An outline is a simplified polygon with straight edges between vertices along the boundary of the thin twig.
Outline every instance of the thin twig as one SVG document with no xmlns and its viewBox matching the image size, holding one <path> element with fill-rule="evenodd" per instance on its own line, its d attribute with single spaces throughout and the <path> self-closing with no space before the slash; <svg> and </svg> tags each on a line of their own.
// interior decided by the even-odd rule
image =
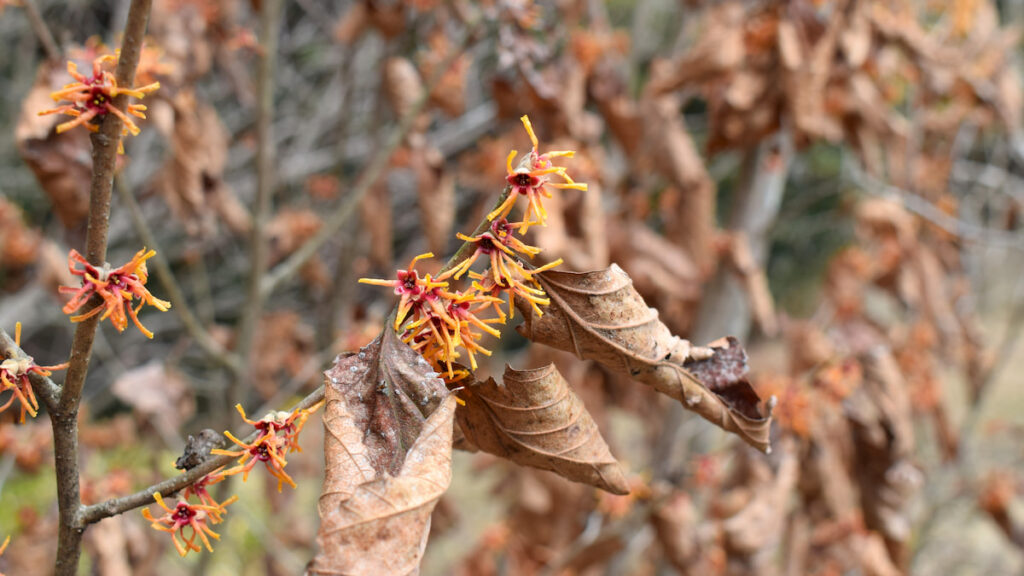
<svg viewBox="0 0 1024 576">
<path fill-rule="evenodd" d="M 47 409 L 52 411 L 57 405 L 60 393 L 60 387 L 49 378 L 35 373 L 29 373 L 29 380 L 33 387 L 34 392 L 43 402 Z M 21 348 L 16 343 L 4 330 L 0 329 L 0 349 L 3 359 L 21 359 L 30 356 Z"/>
<path fill-rule="evenodd" d="M 257 141 L 257 187 L 250 244 L 250 273 L 247 284 L 245 305 L 236 335 L 236 352 L 242 363 L 242 371 L 230 379 L 227 387 L 225 407 L 227 411 L 240 401 L 242 380 L 247 376 L 247 365 L 255 340 L 256 328 L 262 314 L 266 295 L 260 290 L 260 283 L 268 268 L 269 252 L 265 233 L 270 219 L 274 184 L 273 120 L 275 84 L 274 80 L 279 30 L 280 0 L 264 0 L 260 11 L 261 29 L 261 56 L 258 72 Z"/>
<path fill-rule="evenodd" d="M 34 33 L 42 45 L 48 59 L 52 62 L 58 62 L 61 57 L 61 52 L 57 45 L 51 32 L 45 21 L 42 17 L 34 0 L 23 0 L 23 6 L 31 27 Z"/>
<path fill-rule="evenodd" d="M 134 509 L 154 503 L 153 494 L 158 492 L 163 497 L 173 494 L 191 485 L 217 469 L 233 462 L 237 458 L 232 456 L 217 456 L 211 458 L 202 464 L 180 475 L 170 478 L 127 496 L 112 499 L 93 505 L 85 507 L 80 514 L 80 520 L 84 526 Z M 320 386 L 296 405 L 293 410 L 303 410 L 312 407 L 324 398 L 325 386 Z M 243 442 L 250 443 L 256 439 L 258 430 L 243 438 Z"/>
<path fill-rule="evenodd" d="M 347 309 L 354 288 L 346 279 L 356 255 L 356 247 L 358 236 L 359 224 L 355 223 L 341 231 L 340 246 L 333 278 L 334 289 L 326 295 L 326 312 L 318 326 L 317 341 L 320 346 L 325 347 L 332 343 L 337 329 L 337 319 L 343 309 Z M 349 113 L 353 98 L 353 82 L 348 80 L 355 61 L 355 47 L 345 50 L 339 69 L 339 73 L 343 86 L 339 96 L 341 100 L 339 107 L 338 121 L 335 128 L 338 139 L 336 149 L 338 157 L 342 157 L 348 140 L 346 136 L 349 122 L 353 115 Z M 344 179 L 343 169 L 344 163 L 339 161 L 334 169 L 340 182 Z"/>
<path fill-rule="evenodd" d="M 285 260 L 272 269 L 263 279 L 260 288 L 263 295 L 267 296 L 286 279 L 293 277 L 304 264 L 311 259 L 324 244 L 331 239 L 345 224 L 367 193 L 375 184 L 384 171 L 391 158 L 392 154 L 412 128 L 430 96 L 429 95 L 449 68 L 463 52 L 464 47 L 471 43 L 476 34 L 471 30 L 446 57 L 426 86 L 423 92 L 416 100 L 389 135 L 385 143 L 376 153 L 344 200 L 311 238 Z"/>
<path fill-rule="evenodd" d="M 848 160 L 844 165 L 853 182 L 870 194 L 897 201 L 905 208 L 948 233 L 965 240 L 1019 250 L 1024 250 L 1024 234 L 1001 231 L 978 226 L 949 215 L 920 195 L 911 192 L 881 181 L 866 173 L 855 160 Z"/>
<path fill-rule="evenodd" d="M 94 339 L 100 316 L 96 315 L 78 324 L 73 338 L 68 370 L 57 407 L 50 415 L 53 432 L 59 515 L 58 550 L 55 562 L 56 576 L 72 576 L 77 573 L 84 527 L 79 518 L 81 508 L 78 459 L 78 412 Z M 98 133 L 92 135 L 92 157 L 93 165 L 85 256 L 92 265 L 101 266 L 105 264 L 112 190 L 118 146 L 124 128 L 121 120 L 116 114 L 106 114 Z M 119 86 L 132 86 L 140 56 L 152 0 L 132 0 L 129 10 L 115 76 Z M 129 97 L 125 93 L 113 98 L 113 106 L 125 110 Z"/>
<path fill-rule="evenodd" d="M 172 309 L 179 317 L 188 333 L 209 357 L 236 374 L 241 373 L 241 363 L 236 355 L 227 350 L 216 341 L 202 325 L 191 309 L 181 287 L 164 255 L 154 234 L 133 195 L 122 177 L 117 177 L 115 181 L 121 202 L 128 208 L 134 226 L 144 245 L 156 251 L 156 255 L 151 259 L 157 277 L 172 304 Z"/>
</svg>

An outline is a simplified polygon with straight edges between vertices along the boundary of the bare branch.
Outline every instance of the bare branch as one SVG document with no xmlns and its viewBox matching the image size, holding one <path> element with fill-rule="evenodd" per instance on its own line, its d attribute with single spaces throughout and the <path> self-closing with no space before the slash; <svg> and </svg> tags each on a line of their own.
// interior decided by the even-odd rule
<svg viewBox="0 0 1024 576">
<path fill-rule="evenodd" d="M 78 458 L 78 410 L 91 356 L 93 342 L 100 316 L 96 315 L 78 324 L 73 339 L 67 375 L 56 409 L 50 415 L 53 432 L 59 515 L 58 549 L 55 564 L 56 576 L 72 576 L 77 573 L 84 527 L 79 520 L 81 510 Z M 107 114 L 98 133 L 92 135 L 92 154 L 93 166 L 85 257 L 92 265 L 103 266 L 106 258 L 111 198 L 117 151 L 123 128 L 122 120 L 116 114 Z M 133 86 L 151 6 L 151 0 L 133 0 L 130 6 L 116 71 L 118 86 Z M 112 105 L 125 110 L 129 95 L 122 94 L 114 98 Z"/>
<path fill-rule="evenodd" d="M 23 6 L 31 27 L 34 33 L 42 45 L 48 59 L 52 62 L 60 61 L 61 53 L 50 30 L 35 4 L 35 0 L 23 0 Z"/>
<path fill-rule="evenodd" d="M 144 245 L 157 252 L 152 259 L 157 277 L 172 304 L 172 310 L 176 312 L 186 330 L 209 357 L 236 374 L 241 373 L 241 363 L 238 357 L 219 344 L 202 325 L 191 309 L 177 280 L 154 234 L 133 195 L 122 177 L 118 177 L 115 182 L 121 202 L 128 208 L 134 226 Z"/>
<path fill-rule="evenodd" d="M 975 225 L 949 215 L 918 194 L 881 181 L 866 173 L 856 161 L 848 159 L 844 164 L 845 171 L 852 181 L 865 191 L 873 195 L 897 201 L 905 208 L 946 232 L 965 240 L 1017 250 L 1024 250 L 1024 234 L 991 229 Z"/>
<path fill-rule="evenodd" d="M 424 91 L 389 135 L 383 146 L 377 151 L 352 189 L 343 201 L 312 237 L 289 257 L 271 270 L 263 279 L 260 288 L 264 297 L 268 295 L 285 280 L 295 275 L 301 267 L 315 255 L 317 251 L 341 229 L 364 197 L 383 173 L 390 159 L 392 154 L 412 128 L 418 116 L 426 104 L 431 92 L 449 68 L 463 52 L 464 48 L 472 42 L 476 32 L 471 30 L 441 64 L 426 86 Z"/>
</svg>

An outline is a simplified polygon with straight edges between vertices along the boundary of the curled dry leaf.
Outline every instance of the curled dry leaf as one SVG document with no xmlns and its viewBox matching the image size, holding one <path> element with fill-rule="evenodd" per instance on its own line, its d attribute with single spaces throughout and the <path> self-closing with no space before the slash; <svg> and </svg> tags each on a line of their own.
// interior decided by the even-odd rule
<svg viewBox="0 0 1024 576">
<path fill-rule="evenodd" d="M 189 234 L 207 236 L 215 232 L 218 218 L 234 233 L 239 235 L 247 233 L 251 226 L 251 216 L 224 179 L 224 174 L 229 146 L 229 135 L 213 106 L 197 99 L 192 91 L 182 91 L 169 101 L 159 100 L 154 104 L 152 114 L 155 126 L 168 138 L 170 152 L 163 166 L 154 179 L 154 185 Z"/>
<path fill-rule="evenodd" d="M 20 283 L 11 281 L 21 275 L 23 271 L 39 261 L 42 238 L 38 231 L 26 225 L 20 208 L 3 197 L 0 197 L 0 273 L 5 277 L 7 290 Z"/>
<path fill-rule="evenodd" d="M 764 408 L 758 395 L 744 378 L 746 370 L 746 354 L 734 338 L 714 342 L 711 348 L 696 347 L 672 334 L 633 287 L 631 278 L 614 263 L 608 269 L 582 273 L 550 271 L 536 275 L 551 301 L 542 317 L 537 317 L 530 308 L 516 301 L 527 322 L 517 328 L 522 335 L 536 342 L 575 353 L 578 357 L 595 360 L 612 371 L 628 375 L 681 402 L 684 406 L 725 430 L 734 433 L 759 450 L 768 451 L 772 401 Z"/>
<path fill-rule="evenodd" d="M 454 399 L 427 363 L 390 330 L 386 331 L 358 353 L 339 358 L 326 374 L 325 443 L 326 469 L 324 485 L 319 504 L 321 523 L 318 539 L 320 551 L 310 566 L 309 573 L 319 575 L 364 574 L 415 574 L 426 543 L 431 512 L 450 481 Z"/>
<path fill-rule="evenodd" d="M 581 400 L 569 387 L 553 363 L 541 368 L 521 371 L 506 367 L 502 385 L 490 379 L 486 382 L 469 384 L 464 395 L 466 405 L 457 408 L 456 419 L 466 438 L 482 450 L 520 464 L 554 472 L 567 479 L 592 485 L 616 494 L 629 494 L 629 487 L 623 472 L 604 441 L 596 424 Z"/>
</svg>

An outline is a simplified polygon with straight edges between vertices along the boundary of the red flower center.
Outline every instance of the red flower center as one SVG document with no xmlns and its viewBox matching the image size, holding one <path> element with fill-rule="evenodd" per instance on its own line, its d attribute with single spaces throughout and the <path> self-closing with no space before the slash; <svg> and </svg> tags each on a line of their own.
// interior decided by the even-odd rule
<svg viewBox="0 0 1024 576">
<path fill-rule="evenodd" d="M 257 446 L 253 448 L 250 452 L 256 459 L 262 462 L 268 462 L 271 458 L 268 449 L 265 443 L 262 443 Z"/>
<path fill-rule="evenodd" d="M 507 180 L 509 183 L 518 188 L 532 188 L 537 186 L 539 182 L 539 179 L 525 172 L 518 172 L 509 176 Z"/>
<path fill-rule="evenodd" d="M 196 511 L 186 504 L 180 502 L 177 506 L 173 516 L 176 521 L 183 522 L 187 522 L 191 519 L 196 516 Z"/>
</svg>

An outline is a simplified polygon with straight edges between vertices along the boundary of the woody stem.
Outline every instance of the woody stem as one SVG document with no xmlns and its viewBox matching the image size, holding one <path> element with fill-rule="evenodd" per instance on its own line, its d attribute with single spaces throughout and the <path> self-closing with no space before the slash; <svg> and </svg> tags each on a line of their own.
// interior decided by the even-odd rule
<svg viewBox="0 0 1024 576">
<path fill-rule="evenodd" d="M 58 549 L 55 564 L 55 576 L 73 576 L 77 571 L 81 549 L 81 540 L 85 527 L 81 520 L 78 451 L 78 412 L 100 315 L 95 315 L 78 324 L 73 337 L 68 369 L 64 384 L 55 408 L 50 414 L 53 432 L 59 516 Z M 93 165 L 85 256 L 92 265 L 102 267 L 106 260 L 112 188 L 118 147 L 123 128 L 122 120 L 116 114 L 107 114 L 98 132 L 92 136 L 92 157 Z M 132 0 L 129 10 L 116 72 L 118 86 L 132 86 L 142 47 L 152 0 Z M 113 99 L 113 105 L 125 110 L 129 96 L 122 94 Z"/>
</svg>

